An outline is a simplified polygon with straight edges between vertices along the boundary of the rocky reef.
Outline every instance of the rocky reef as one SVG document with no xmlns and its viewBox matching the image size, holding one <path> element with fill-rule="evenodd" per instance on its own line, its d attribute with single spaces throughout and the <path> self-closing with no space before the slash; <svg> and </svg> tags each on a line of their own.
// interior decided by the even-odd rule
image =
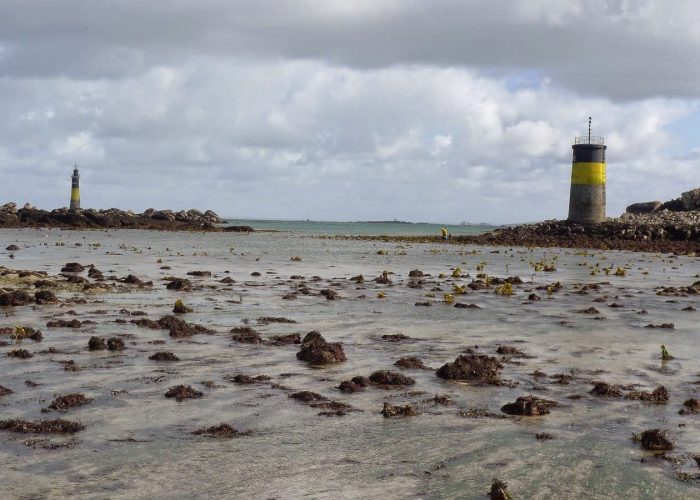
<svg viewBox="0 0 700 500">
<path fill-rule="evenodd" d="M 610 218 L 604 222 L 596 224 L 584 224 L 561 220 L 551 220 L 538 223 L 499 228 L 489 233 L 473 236 L 460 236 L 452 238 L 453 241 L 475 244 L 521 246 L 578 248 L 611 249 L 662 252 L 700 252 L 700 211 L 673 212 L 668 209 L 653 213 L 641 214 L 624 213 L 620 218 Z"/>
<path fill-rule="evenodd" d="M 0 228 L 51 227 L 82 229 L 137 229 L 170 230 L 226 231 L 239 232 L 252 232 L 253 228 L 249 226 L 226 226 L 224 221 L 215 212 L 208 210 L 204 212 L 194 209 L 177 211 L 169 210 L 157 210 L 150 208 L 141 213 L 121 210 L 115 208 L 105 209 L 86 209 L 70 210 L 66 208 L 60 208 L 49 211 L 37 208 L 25 203 L 23 208 L 18 209 L 15 203 L 11 202 L 0 206 Z"/>
</svg>

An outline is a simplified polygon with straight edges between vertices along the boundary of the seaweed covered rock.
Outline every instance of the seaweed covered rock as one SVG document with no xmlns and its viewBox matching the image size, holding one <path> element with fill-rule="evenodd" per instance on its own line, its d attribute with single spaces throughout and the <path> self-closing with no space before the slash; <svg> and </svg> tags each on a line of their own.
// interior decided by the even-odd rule
<svg viewBox="0 0 700 500">
<path fill-rule="evenodd" d="M 413 416 L 417 415 L 417 411 L 412 405 L 408 404 L 403 406 L 399 405 L 393 405 L 389 403 L 384 403 L 381 413 L 385 418 L 399 416 Z"/>
<path fill-rule="evenodd" d="M 330 343 L 326 341 L 320 333 L 316 331 L 312 331 L 306 335 L 302 341 L 300 350 L 296 355 L 298 359 L 314 365 L 322 365 L 343 362 L 347 359 L 340 343 Z"/>
<path fill-rule="evenodd" d="M 489 496 L 490 500 L 512 500 L 512 496 L 510 494 L 507 489 L 507 484 L 503 481 L 498 479 L 494 479 L 489 492 Z"/>
<path fill-rule="evenodd" d="M 338 388 L 341 392 L 351 393 L 360 391 L 370 385 L 370 381 L 367 377 L 361 376 L 355 376 L 350 380 L 346 380 L 341 382 Z"/>
<path fill-rule="evenodd" d="M 158 327 L 160 328 L 169 330 L 169 336 L 177 338 L 186 337 L 202 333 L 210 333 L 211 330 L 201 325 L 199 325 L 188 323 L 172 315 L 168 315 L 159 319 L 157 322 Z"/>
<path fill-rule="evenodd" d="M 668 430 L 652 429 L 643 432 L 638 438 L 643 449 L 653 451 L 666 451 L 674 449 L 674 443 L 670 440 Z"/>
<path fill-rule="evenodd" d="M 258 344 L 263 343 L 263 340 L 259 332 L 258 332 L 249 326 L 242 326 L 240 327 L 235 327 L 231 329 L 232 336 L 232 340 L 243 343 L 254 344 Z"/>
<path fill-rule="evenodd" d="M 382 335 L 381 339 L 384 341 L 391 342 L 400 342 L 405 340 L 409 340 L 412 338 L 404 334 L 399 333 L 397 334 L 386 334 Z"/>
<path fill-rule="evenodd" d="M 370 382 L 375 385 L 387 387 L 396 386 L 406 386 L 415 384 L 415 379 L 412 378 L 397 372 L 393 372 L 386 370 L 380 370 L 372 373 L 369 377 Z"/>
<path fill-rule="evenodd" d="M 666 402 L 670 399 L 670 395 L 667 389 L 663 386 L 659 386 L 652 391 L 631 391 L 625 395 L 625 399 L 632 400 L 637 400 L 657 402 Z"/>
<path fill-rule="evenodd" d="M 46 326 L 50 328 L 80 328 L 82 325 L 81 321 L 74 319 L 70 320 L 60 319 L 47 322 Z"/>
<path fill-rule="evenodd" d="M 499 372 L 503 366 L 497 358 L 485 355 L 468 354 L 458 356 L 455 361 L 444 365 L 436 371 L 436 375 L 441 378 L 448 380 L 454 380 L 475 381 L 484 383 L 495 384 L 499 383 Z"/>
<path fill-rule="evenodd" d="M 306 403 L 310 403 L 322 401 L 327 401 L 327 398 L 317 393 L 309 391 L 300 391 L 289 395 L 289 397 L 298 401 Z"/>
<path fill-rule="evenodd" d="M 394 365 L 400 368 L 407 369 L 427 369 L 427 368 L 421 359 L 417 357 L 413 356 L 403 357 L 396 361 Z"/>
<path fill-rule="evenodd" d="M 181 299 L 176 300 L 176 301 L 172 312 L 176 314 L 182 314 L 189 313 L 193 311 L 193 309 L 185 305 L 182 301 Z"/>
<path fill-rule="evenodd" d="M 125 345 L 124 341 L 120 338 L 116 337 L 112 337 L 107 340 L 107 349 L 111 351 L 121 351 L 125 349 Z"/>
<path fill-rule="evenodd" d="M 0 293 L 0 306 L 22 306 L 30 304 L 34 302 L 34 300 L 26 291 L 22 290 L 13 290 L 8 292 Z"/>
<path fill-rule="evenodd" d="M 35 422 L 19 419 L 11 419 L 9 420 L 0 420 L 0 430 L 3 430 L 18 433 L 35 433 L 39 434 L 48 433 L 74 433 L 84 429 L 84 425 L 79 422 L 75 422 L 62 419 L 44 420 Z"/>
<path fill-rule="evenodd" d="M 609 397 L 622 397 L 623 393 L 621 388 L 616 385 L 612 385 L 605 382 L 595 382 L 593 389 L 589 393 L 596 396 Z"/>
<path fill-rule="evenodd" d="M 35 292 L 35 300 L 36 304 L 41 305 L 52 303 L 57 303 L 58 301 L 57 297 L 52 291 L 48 290 L 40 290 Z"/>
<path fill-rule="evenodd" d="M 264 375 L 251 376 L 243 374 L 237 374 L 231 379 L 227 379 L 233 381 L 234 383 L 243 384 L 250 384 L 266 382 L 272 379 L 270 376 Z"/>
<path fill-rule="evenodd" d="M 57 410 L 65 410 L 71 408 L 82 406 L 90 403 L 93 399 L 87 397 L 82 394 L 76 393 L 69 394 L 56 397 L 49 406 L 50 409 Z"/>
<path fill-rule="evenodd" d="M 283 345 L 296 344 L 301 344 L 301 336 L 297 332 L 292 334 L 280 335 L 270 336 L 270 344 L 277 346 Z"/>
<path fill-rule="evenodd" d="M 203 392 L 193 389 L 190 385 L 180 385 L 170 387 L 168 391 L 164 394 L 166 398 L 173 398 L 179 402 L 188 399 L 200 398 L 203 396 Z"/>
<path fill-rule="evenodd" d="M 166 286 L 167 290 L 186 291 L 191 291 L 192 288 L 191 283 L 188 279 L 180 278 L 175 278 L 169 282 Z"/>
<path fill-rule="evenodd" d="M 190 276 L 201 277 L 211 277 L 212 273 L 209 271 L 203 271 L 198 270 L 194 271 L 190 271 L 186 273 L 186 274 Z"/>
<path fill-rule="evenodd" d="M 241 433 L 228 424 L 223 423 L 216 426 L 212 426 L 207 428 L 202 428 L 192 432 L 192 434 L 199 435 L 203 435 L 208 437 L 219 438 L 232 438 L 237 436 Z"/>
<path fill-rule="evenodd" d="M 554 401 L 538 398 L 529 394 L 528 396 L 518 397 L 516 401 L 512 403 L 509 403 L 501 407 L 501 411 L 509 415 L 536 416 L 545 415 L 550 413 L 549 408 L 556 407 L 559 405 Z"/>
<path fill-rule="evenodd" d="M 340 295 L 335 291 L 331 289 L 324 289 L 319 292 L 319 295 L 324 296 L 327 300 L 331 301 L 340 299 Z"/>
<path fill-rule="evenodd" d="M 7 356 L 12 358 L 21 359 L 28 359 L 33 357 L 33 354 L 28 351 L 24 349 L 17 349 L 7 352 Z"/>
<path fill-rule="evenodd" d="M 96 336 L 92 336 L 89 340 L 88 345 L 89 350 L 93 351 L 98 350 L 105 350 L 107 347 L 104 339 Z"/>
<path fill-rule="evenodd" d="M 179 361 L 179 359 L 174 353 L 166 351 L 159 351 L 149 356 L 149 360 L 158 361 Z"/>
<path fill-rule="evenodd" d="M 85 268 L 79 263 L 75 262 L 70 262 L 72 263 L 67 263 L 62 269 L 61 267 L 61 272 L 75 273 L 79 273 L 83 272 Z"/>
</svg>

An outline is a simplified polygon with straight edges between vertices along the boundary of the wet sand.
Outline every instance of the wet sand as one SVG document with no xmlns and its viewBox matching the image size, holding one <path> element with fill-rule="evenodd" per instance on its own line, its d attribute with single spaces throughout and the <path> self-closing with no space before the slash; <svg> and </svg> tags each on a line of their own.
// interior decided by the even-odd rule
<svg viewBox="0 0 700 500">
<path fill-rule="evenodd" d="M 700 414 L 678 414 L 686 400 L 700 397 L 700 346 L 697 341 L 700 298 L 691 286 L 700 280 L 699 257 L 627 252 L 323 239 L 283 233 L 206 234 L 123 231 L 2 230 L 3 248 L 14 243 L 20 250 L 2 252 L 2 267 L 46 272 L 46 277 L 3 272 L 0 288 L 28 291 L 32 304 L 1 308 L 0 385 L 12 391 L 0 397 L 0 421 L 19 419 L 34 423 L 61 418 L 85 427 L 73 432 L 16 432 L 17 426 L 0 429 L 0 462 L 4 471 L 1 489 L 8 497 L 154 497 L 177 496 L 369 498 L 384 497 L 485 498 L 494 477 L 504 480 L 515 498 L 587 497 L 688 498 L 698 495 L 696 454 L 700 454 Z M 495 357 L 497 376 L 448 381 L 435 373 L 461 355 Z M 317 330 L 328 344 L 339 343 L 346 359 L 319 367 L 297 357 L 301 338 Z M 667 430 L 675 449 L 663 453 L 645 450 L 631 436 L 656 428 Z M 527 395 L 556 403 L 535 416 L 506 414 L 501 408 Z M 36 280 L 52 281 L 57 302 L 35 303 Z M 360 376 L 371 380 L 352 393 L 339 390 L 340 384 Z M 617 396 L 590 394 L 598 381 L 618 386 Z M 395 367 L 396 360 L 417 357 L 428 369 Z M 669 399 L 661 402 L 639 396 L 663 386 Z M 16 332 L 15 326 L 42 331 L 40 342 Z M 74 261 L 85 270 L 61 275 L 61 269 Z M 190 286 L 166 287 L 174 278 L 189 280 Z M 177 299 L 193 311 L 173 314 Z M 371 376 L 384 369 L 404 377 Z M 661 360 L 661 343 L 674 359 Z M 509 289 L 500 279 L 518 276 Z M 21 348 L 32 357 L 8 356 Z M 186 323 L 158 321 L 171 315 Z M 291 397 L 305 390 L 317 394 Z"/>
</svg>

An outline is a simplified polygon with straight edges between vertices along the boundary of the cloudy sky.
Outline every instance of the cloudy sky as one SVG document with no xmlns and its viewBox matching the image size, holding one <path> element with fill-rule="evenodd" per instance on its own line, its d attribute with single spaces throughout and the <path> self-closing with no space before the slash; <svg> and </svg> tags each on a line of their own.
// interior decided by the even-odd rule
<svg viewBox="0 0 700 500">
<path fill-rule="evenodd" d="M 605 135 L 608 146 L 608 214 L 618 216 L 628 203 L 653 199 L 668 200 L 700 183 L 700 4 L 695 0 L 295 0 L 0 0 L 0 203 L 12 200 L 48 208 L 67 206 L 73 161 L 81 167 L 82 206 L 101 208 L 210 208 L 225 216 L 293 219 L 512 222 L 567 217 L 572 138 L 585 132 L 588 115 L 593 115 L 594 134 Z"/>
</svg>

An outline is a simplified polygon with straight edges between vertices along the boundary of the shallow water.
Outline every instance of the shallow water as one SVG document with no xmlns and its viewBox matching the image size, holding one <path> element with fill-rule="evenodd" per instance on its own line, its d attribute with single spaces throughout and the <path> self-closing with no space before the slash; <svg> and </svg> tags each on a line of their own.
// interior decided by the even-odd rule
<svg viewBox="0 0 700 500">
<path fill-rule="evenodd" d="M 78 496 L 94 498 L 232 497 L 327 498 L 423 497 L 428 498 L 484 498 L 494 477 L 505 480 L 515 498 L 697 498 L 699 483 L 678 481 L 675 471 L 700 472 L 692 459 L 678 466 L 641 450 L 631 434 L 658 427 L 669 429 L 678 446 L 669 456 L 700 454 L 700 416 L 678 416 L 683 400 L 698 396 L 700 372 L 699 313 L 680 311 L 691 304 L 700 309 L 699 297 L 656 296 L 656 286 L 686 286 L 700 279 L 700 259 L 693 257 L 594 251 L 582 256 L 571 250 L 538 250 L 318 239 L 297 233 L 211 234 L 110 231 L 2 230 L 2 249 L 13 242 L 22 247 L 13 260 L 3 251 L 0 266 L 57 273 L 65 262 L 93 264 L 107 276 L 134 274 L 155 283 L 150 290 L 121 285 L 118 292 L 61 291 L 58 298 L 85 297 L 88 303 L 5 308 L 0 326 L 27 325 L 42 328 L 44 342 L 21 341 L 36 356 L 23 361 L 3 356 L 15 346 L 0 347 L 0 384 L 16 392 L 0 399 L 0 417 L 79 419 L 87 428 L 73 436 L 38 436 L 55 444 L 74 440 L 73 447 L 48 450 L 23 444 L 35 436 L 0 432 L 0 460 L 3 497 L 24 498 Z M 519 383 L 515 388 L 449 383 L 435 377 L 435 370 L 471 346 L 493 356 L 499 344 L 515 346 L 534 357 L 505 363 L 503 378 Z M 246 320 L 265 336 L 319 330 L 327 340 L 344 344 L 346 363 L 318 369 L 296 360 L 297 346 L 276 347 L 233 343 L 228 332 Z M 458 302 L 478 304 L 482 309 L 458 309 L 439 302 L 443 292 L 427 297 L 434 285 L 449 293 L 454 283 L 468 284 L 472 280 L 448 278 L 456 265 L 473 276 L 482 261 L 489 276 L 520 275 L 524 281 L 511 297 L 498 296 L 492 289 L 455 296 Z M 335 388 L 341 380 L 392 367 L 398 357 L 416 355 L 434 370 L 403 370 L 417 382 L 404 390 L 371 389 L 344 395 Z M 115 323 L 116 318 L 133 319 L 119 310 L 141 310 L 154 320 L 169 313 L 178 297 L 195 310 L 182 319 L 209 326 L 218 333 L 175 340 L 165 331 Z M 266 384 L 237 385 L 224 378 L 235 373 L 264 374 L 291 390 L 310 390 L 352 405 L 355 410 L 342 417 L 318 416 L 318 410 L 288 398 L 289 391 Z M 500 406 L 528 393 L 558 401 L 562 406 L 543 417 L 473 418 L 458 416 L 458 411 L 481 407 L 500 415 Z M 593 380 L 638 385 L 647 391 L 664 384 L 672 396 L 667 405 L 590 396 Z M 61 412 L 41 413 L 55 395 L 73 392 L 95 398 L 90 405 Z M 331 287 L 343 297 L 331 302 L 316 294 L 283 301 L 282 296 L 294 290 L 290 275 L 303 275 L 313 292 Z M 197 287 L 191 292 L 169 292 L 161 278 L 194 270 L 211 270 L 212 278 L 189 277 Z M 46 321 L 71 309 L 97 323 L 77 329 L 46 328 Z M 191 431 L 225 422 L 251 434 L 226 440 L 191 435 Z M 90 352 L 86 344 L 90 336 L 123 336 L 127 350 Z M 179 402 L 163 397 L 168 388 L 182 382 L 203 391 L 204 398 Z M 384 401 L 416 404 L 419 416 L 383 418 L 380 413 Z M 528 375 L 536 369 L 552 374 L 573 372 L 576 378 L 567 386 Z M 182 360 L 174 363 L 153 363 L 147 356 L 159 350 L 173 351 Z M 411 268 L 428 273 L 423 290 L 406 287 Z M 627 277 L 590 273 L 595 265 L 629 268 Z M 535 273 L 532 264 L 546 256 L 558 271 Z M 260 316 L 287 317 L 298 323 L 257 325 Z M 429 401 L 437 393 L 450 395 L 456 404 L 442 407 Z M 372 282 L 384 269 L 394 272 L 391 287 Z M 565 287 L 551 296 L 535 287 L 558 281 Z M 410 341 L 395 343 L 381 341 L 382 334 L 408 334 Z M 59 362 L 73 358 L 82 371 L 67 373 Z M 666 362 L 658 360 L 662 342 L 677 359 Z M 602 283 L 600 289 L 578 294 L 581 284 Z M 675 323 L 673 330 L 643 328 L 646 324 Z M 363 273 L 368 282 L 358 286 L 347 278 Z M 538 303 L 525 300 L 533 290 L 543 297 Z M 545 431 L 555 438 L 539 442 L 534 435 Z M 227 287 L 217 281 L 229 275 L 237 282 Z M 593 315 L 576 312 L 593 306 L 601 312 Z M 416 301 L 435 301 L 432 307 L 415 307 Z M 63 354 L 39 354 L 52 346 Z"/>
</svg>

